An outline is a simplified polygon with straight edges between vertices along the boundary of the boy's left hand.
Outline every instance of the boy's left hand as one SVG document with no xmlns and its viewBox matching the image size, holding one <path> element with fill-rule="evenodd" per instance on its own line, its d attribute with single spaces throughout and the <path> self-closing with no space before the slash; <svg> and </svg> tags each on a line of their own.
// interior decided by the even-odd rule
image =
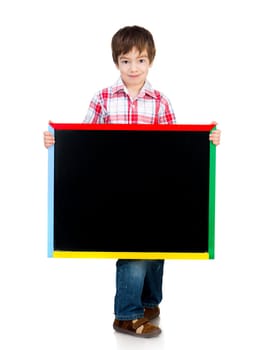
<svg viewBox="0 0 280 350">
<path fill-rule="evenodd" d="M 209 140 L 213 142 L 213 144 L 217 146 L 218 145 L 220 144 L 221 131 L 222 130 L 216 129 L 212 131 L 209 136 Z M 217 125 L 217 122 L 211 122 L 216 125 Z"/>
</svg>

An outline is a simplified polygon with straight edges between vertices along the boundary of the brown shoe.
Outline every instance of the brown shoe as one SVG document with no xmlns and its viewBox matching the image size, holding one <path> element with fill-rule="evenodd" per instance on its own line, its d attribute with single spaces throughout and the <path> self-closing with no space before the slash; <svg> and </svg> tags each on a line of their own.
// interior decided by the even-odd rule
<svg viewBox="0 0 280 350">
<path fill-rule="evenodd" d="M 113 327 L 116 331 L 138 337 L 149 338 L 158 336 L 161 332 L 160 328 L 150 323 L 148 319 L 144 318 L 140 318 L 140 319 L 124 321 L 119 320 L 115 319 L 113 325 Z"/>
<path fill-rule="evenodd" d="M 160 313 L 160 310 L 158 306 L 157 306 L 153 308 L 145 308 L 144 311 L 144 317 L 148 319 L 149 321 L 154 319 L 158 317 Z"/>
</svg>

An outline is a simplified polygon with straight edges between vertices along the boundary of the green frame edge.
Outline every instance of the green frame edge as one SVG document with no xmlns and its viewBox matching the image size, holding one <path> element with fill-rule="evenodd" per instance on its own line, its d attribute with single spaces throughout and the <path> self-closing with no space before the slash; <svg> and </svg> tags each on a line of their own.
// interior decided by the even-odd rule
<svg viewBox="0 0 280 350">
<path fill-rule="evenodd" d="M 210 142 L 210 153 L 209 158 L 210 162 L 209 169 L 209 200 L 208 221 L 209 229 L 208 236 L 208 247 L 209 259 L 214 259 L 215 257 L 215 207 L 216 173 L 216 144 L 215 146 L 211 140 Z M 216 129 L 216 127 L 215 126 L 212 130 Z"/>
</svg>

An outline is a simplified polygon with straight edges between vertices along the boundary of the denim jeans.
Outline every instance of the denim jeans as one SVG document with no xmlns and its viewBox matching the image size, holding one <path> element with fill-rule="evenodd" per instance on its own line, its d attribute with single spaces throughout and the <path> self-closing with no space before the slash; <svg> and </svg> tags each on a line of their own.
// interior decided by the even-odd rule
<svg viewBox="0 0 280 350">
<path fill-rule="evenodd" d="M 117 270 L 116 271 L 116 290 L 114 306 L 115 317 L 119 320 L 131 320 L 144 317 L 144 307 L 155 307 L 162 301 L 162 282 L 164 262 L 163 260 L 133 260 L 119 259 L 116 263 Z"/>
</svg>

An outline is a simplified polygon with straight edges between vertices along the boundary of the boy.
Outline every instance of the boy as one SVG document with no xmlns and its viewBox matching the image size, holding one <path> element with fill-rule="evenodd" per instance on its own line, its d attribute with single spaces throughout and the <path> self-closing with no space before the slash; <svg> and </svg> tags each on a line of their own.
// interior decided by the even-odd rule
<svg viewBox="0 0 280 350">
<path fill-rule="evenodd" d="M 111 45 L 113 60 L 121 76 L 115 84 L 96 93 L 90 103 L 88 111 L 84 119 L 83 123 L 107 123 L 130 124 L 172 124 L 176 122 L 173 109 L 168 98 L 158 91 L 153 89 L 147 79 L 148 73 L 154 59 L 156 51 L 152 34 L 143 27 L 135 26 L 127 26 L 117 31 L 112 38 Z M 116 292 L 114 302 L 115 319 L 112 327 L 117 331 L 135 336 L 148 338 L 157 336 L 161 333 L 161 329 L 149 321 L 158 317 L 160 312 L 159 305 L 162 299 L 162 283 L 164 260 L 149 260 L 119 259 L 116 263 Z M 44 144 L 47 148 L 54 144 L 55 140 L 52 134 L 46 130 L 44 134 Z M 209 135 L 209 139 L 217 146 L 220 142 L 220 130 L 216 129 Z"/>
</svg>

